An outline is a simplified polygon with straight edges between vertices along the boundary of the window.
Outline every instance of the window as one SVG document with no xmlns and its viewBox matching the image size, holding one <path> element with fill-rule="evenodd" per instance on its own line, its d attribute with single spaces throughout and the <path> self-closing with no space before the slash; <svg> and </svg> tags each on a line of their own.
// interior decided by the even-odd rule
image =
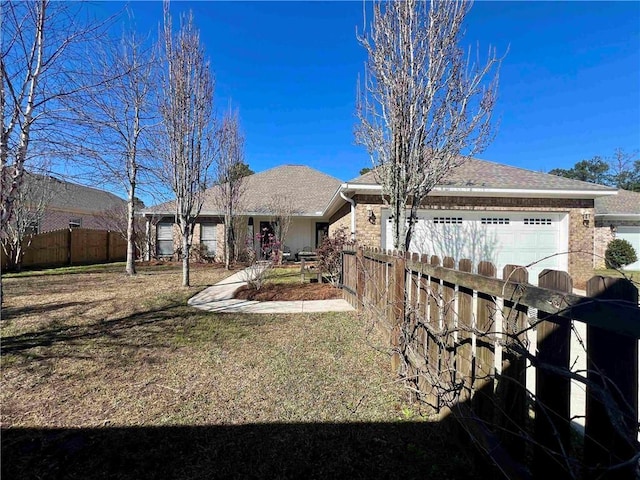
<svg viewBox="0 0 640 480">
<path fill-rule="evenodd" d="M 460 217 L 434 217 L 433 222 L 435 224 L 462 224 L 462 218 Z"/>
<path fill-rule="evenodd" d="M 25 234 L 28 235 L 37 235 L 39 232 L 39 225 L 37 221 L 33 221 L 26 226 L 25 230 Z"/>
<path fill-rule="evenodd" d="M 82 219 L 80 218 L 73 218 L 69 220 L 69 228 L 80 228 L 82 225 Z"/>
<path fill-rule="evenodd" d="M 174 251 L 173 238 L 173 223 L 158 223 L 156 228 L 157 244 L 157 256 L 169 256 L 173 255 Z"/>
<path fill-rule="evenodd" d="M 549 218 L 525 218 L 524 220 L 524 224 L 527 225 L 551 225 L 553 221 Z"/>
<path fill-rule="evenodd" d="M 484 224 L 502 224 L 506 225 L 510 224 L 510 219 L 508 218 L 497 218 L 488 217 L 484 218 L 481 218 L 481 223 Z"/>
<path fill-rule="evenodd" d="M 200 244 L 206 247 L 206 257 L 214 257 L 216 253 L 217 243 L 217 225 L 213 223 L 202 223 L 201 225 Z"/>
</svg>

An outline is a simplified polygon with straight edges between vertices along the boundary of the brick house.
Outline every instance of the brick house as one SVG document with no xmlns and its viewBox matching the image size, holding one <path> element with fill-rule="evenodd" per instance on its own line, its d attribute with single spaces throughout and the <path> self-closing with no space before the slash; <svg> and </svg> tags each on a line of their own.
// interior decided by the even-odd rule
<svg viewBox="0 0 640 480">
<path fill-rule="evenodd" d="M 329 229 L 328 219 L 325 212 L 333 196 L 340 186 L 341 181 L 309 167 L 300 165 L 284 165 L 245 177 L 240 205 L 236 205 L 236 210 L 243 213 L 236 232 L 236 238 L 242 239 L 243 243 L 250 242 L 255 249 L 260 250 L 256 234 L 262 231 L 275 232 L 278 228 L 278 218 L 284 212 L 289 211 L 290 224 L 283 245 L 293 258 L 300 252 L 312 251 L 319 246 Z M 220 196 L 219 187 L 214 186 L 208 190 L 194 230 L 193 245 L 204 245 L 211 256 L 222 259 L 224 235 L 222 206 L 216 200 Z M 141 213 L 147 220 L 149 238 L 155 239 L 155 251 L 151 253 L 159 257 L 169 257 L 180 251 L 180 240 L 175 222 L 174 203 L 168 202 L 145 210 Z"/>
<path fill-rule="evenodd" d="M 36 195 L 42 195 L 45 199 L 45 208 L 42 218 L 31 226 L 32 230 L 36 233 L 40 233 L 69 228 L 79 228 L 99 230 L 109 230 L 109 224 L 114 222 L 114 217 L 118 216 L 116 221 L 126 222 L 126 217 L 119 215 L 126 212 L 126 201 L 111 193 L 103 190 L 69 182 L 50 176 L 27 173 L 24 178 L 24 186 L 29 193 L 31 182 L 37 191 Z M 41 200 L 34 199 L 35 203 Z"/>
<path fill-rule="evenodd" d="M 481 260 L 493 261 L 500 271 L 505 264 L 529 265 L 531 283 L 535 283 L 539 272 L 546 268 L 568 271 L 579 284 L 591 276 L 594 263 L 595 200 L 616 194 L 615 189 L 477 159 L 471 159 L 454 171 L 432 191 L 420 209 L 411 250 L 416 252 L 471 259 L 476 263 Z M 285 165 L 247 177 L 247 192 L 243 204 L 243 224 L 251 235 L 269 224 L 275 217 L 270 200 L 274 195 L 294 199 L 296 208 L 290 230 L 285 242 L 293 254 L 307 248 L 316 248 L 326 234 L 344 226 L 359 245 L 392 248 L 390 216 L 381 196 L 381 188 L 372 171 L 345 183 L 305 166 Z M 214 203 L 216 188 L 209 189 L 194 235 L 194 243 L 209 242 L 216 254 L 220 254 L 223 240 L 220 211 Z M 150 224 L 152 218 L 159 219 L 155 234 L 160 245 L 165 241 L 166 253 L 173 253 L 176 238 L 172 234 L 172 204 L 164 204 L 145 212 Z"/>
</svg>

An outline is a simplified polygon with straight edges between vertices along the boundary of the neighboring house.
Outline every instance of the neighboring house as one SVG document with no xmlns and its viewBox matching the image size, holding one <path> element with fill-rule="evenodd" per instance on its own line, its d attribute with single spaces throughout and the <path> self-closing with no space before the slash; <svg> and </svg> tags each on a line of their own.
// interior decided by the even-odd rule
<svg viewBox="0 0 640 480">
<path fill-rule="evenodd" d="M 595 267 L 601 268 L 605 267 L 604 256 L 608 243 L 615 238 L 620 238 L 629 241 L 634 248 L 638 257 L 640 258 L 640 193 L 624 190 L 618 190 L 618 194 L 610 197 L 597 198 L 595 202 Z M 623 268 L 630 270 L 640 270 L 640 260 Z"/>
<path fill-rule="evenodd" d="M 475 159 L 471 159 L 454 171 L 430 193 L 419 213 L 411 250 L 432 255 L 450 255 L 457 259 L 469 258 L 476 263 L 482 260 L 494 261 L 500 275 L 505 264 L 530 265 L 530 282 L 537 283 L 537 274 L 546 268 L 568 271 L 579 285 L 592 275 L 594 244 L 594 202 L 597 198 L 614 195 L 616 191 L 608 187 Z M 359 244 L 391 249 L 391 219 L 381 197 L 381 189 L 373 171 L 345 183 L 305 166 L 285 165 L 247 177 L 243 222 L 250 236 L 268 225 L 275 215 L 269 208 L 271 198 L 279 196 L 294 199 L 296 208 L 291 228 L 285 242 L 294 254 L 305 247 L 316 248 L 325 234 L 341 227 L 345 227 Z M 223 239 L 220 211 L 213 200 L 216 190 L 214 186 L 209 192 L 194 234 L 194 243 L 207 242 L 220 255 Z M 156 231 L 159 254 L 171 254 L 177 245 L 173 229 L 173 203 L 167 203 L 144 212 L 149 221 L 160 219 Z"/>
<path fill-rule="evenodd" d="M 291 252 L 292 256 L 306 249 L 314 249 L 322 243 L 323 236 L 327 234 L 329 229 L 328 219 L 325 213 L 333 196 L 341 184 L 340 180 L 306 166 L 296 165 L 284 165 L 245 177 L 243 188 L 244 192 L 239 205 L 235 205 L 236 212 L 242 212 L 242 225 L 236 235 L 244 242 L 251 242 L 256 250 L 260 250 L 255 235 L 262 231 L 273 231 L 278 217 L 284 212 L 290 211 L 290 226 L 283 243 Z M 223 259 L 223 207 L 217 203 L 219 188 L 214 186 L 208 190 L 194 232 L 194 244 L 202 244 L 219 259 Z M 174 225 L 175 211 L 174 202 L 168 202 L 142 212 L 149 222 L 155 223 L 156 255 L 161 257 L 173 255 L 180 247 L 180 241 L 177 237 Z"/>
<path fill-rule="evenodd" d="M 47 180 L 45 191 L 47 197 L 45 211 L 43 217 L 38 224 L 33 226 L 33 230 L 37 233 L 42 233 L 67 228 L 79 228 L 103 230 L 108 229 L 106 225 L 112 220 L 114 212 L 125 212 L 126 201 L 111 193 L 94 188 L 68 182 L 52 177 L 37 176 Z M 126 222 L 126 217 L 122 217 L 122 221 Z"/>
</svg>

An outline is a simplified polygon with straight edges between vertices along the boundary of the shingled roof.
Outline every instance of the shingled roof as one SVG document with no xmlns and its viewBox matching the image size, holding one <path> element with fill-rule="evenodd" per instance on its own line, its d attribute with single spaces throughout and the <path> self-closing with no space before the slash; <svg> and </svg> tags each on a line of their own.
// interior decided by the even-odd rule
<svg viewBox="0 0 640 480">
<path fill-rule="evenodd" d="M 79 210 L 89 212 L 98 212 L 110 209 L 124 205 L 126 201 L 119 197 L 109 192 L 102 190 L 65 181 L 54 177 L 25 172 L 24 180 L 26 189 L 28 189 L 31 178 L 46 179 L 48 192 L 46 193 L 51 195 L 47 203 L 48 208 L 55 208 L 67 210 Z"/>
<path fill-rule="evenodd" d="M 604 197 L 596 198 L 595 203 L 595 215 L 635 215 L 640 216 L 640 193 L 619 189 L 617 195 Z"/>
<path fill-rule="evenodd" d="M 269 204 L 279 196 L 291 199 L 296 216 L 317 216 L 322 214 L 342 182 L 336 178 L 332 177 L 310 167 L 301 165 L 283 165 L 245 177 L 245 190 L 241 203 L 241 209 L 246 214 L 269 214 Z M 205 200 L 200 215 L 218 215 L 222 214 L 221 206 L 215 201 L 219 197 L 220 187 L 215 186 L 207 190 Z M 173 202 L 168 202 L 152 208 L 147 211 L 158 213 L 173 213 Z"/>
<path fill-rule="evenodd" d="M 529 170 L 488 161 L 471 158 L 460 166 L 452 170 L 438 186 L 443 187 L 489 188 L 504 189 L 573 190 L 591 191 L 596 192 L 613 190 L 608 187 Z M 377 184 L 375 173 L 371 171 L 348 182 L 350 184 Z"/>
</svg>

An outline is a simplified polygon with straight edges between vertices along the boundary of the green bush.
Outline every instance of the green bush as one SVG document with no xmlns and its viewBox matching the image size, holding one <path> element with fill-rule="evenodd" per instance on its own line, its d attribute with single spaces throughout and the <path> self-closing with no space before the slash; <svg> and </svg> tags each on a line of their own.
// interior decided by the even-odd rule
<svg viewBox="0 0 640 480">
<path fill-rule="evenodd" d="M 628 265 L 637 261 L 637 255 L 632 245 L 627 240 L 621 239 L 613 239 L 608 245 L 605 253 L 605 257 L 607 268 L 619 268 Z"/>
</svg>

